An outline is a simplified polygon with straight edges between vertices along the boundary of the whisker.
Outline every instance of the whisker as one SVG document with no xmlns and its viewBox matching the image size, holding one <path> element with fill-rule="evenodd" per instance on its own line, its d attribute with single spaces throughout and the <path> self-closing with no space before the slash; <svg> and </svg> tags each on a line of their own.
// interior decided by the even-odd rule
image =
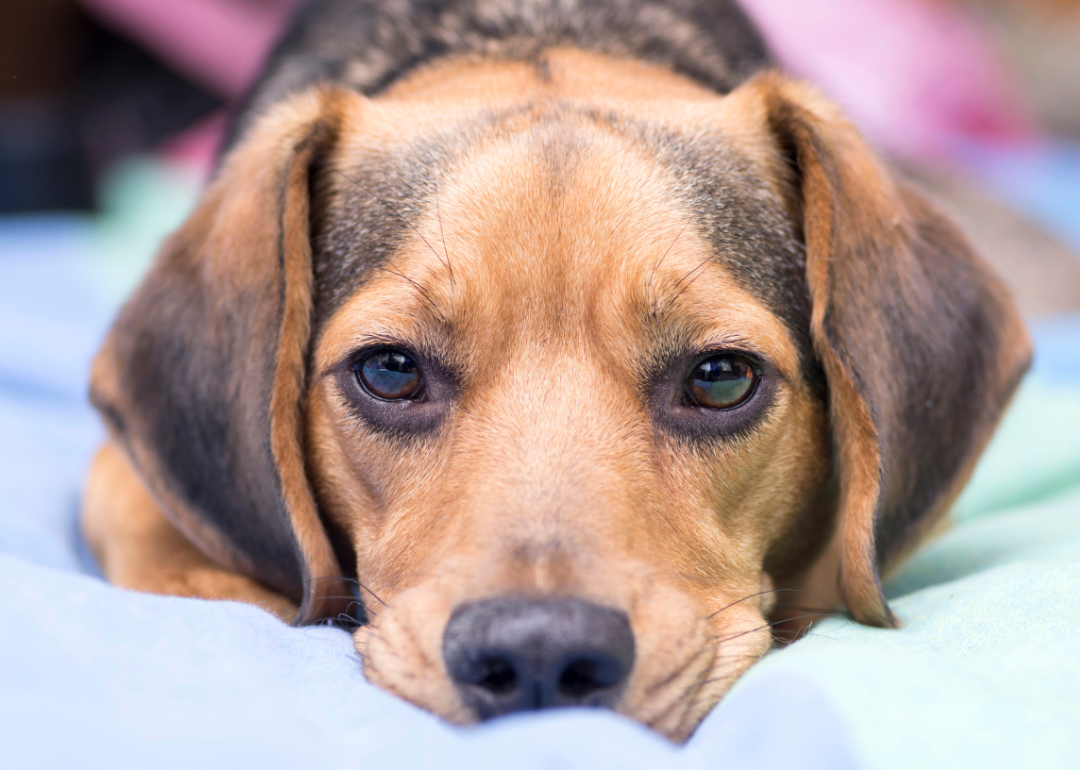
<svg viewBox="0 0 1080 770">
<path fill-rule="evenodd" d="M 665 312 L 672 307 L 678 299 L 692 284 L 696 278 L 691 279 L 689 283 L 685 281 L 696 273 L 700 276 L 699 271 L 715 257 L 715 254 L 711 254 L 707 258 L 680 279 L 678 283 L 682 285 L 678 292 L 670 299 L 665 307 Z"/>
<path fill-rule="evenodd" d="M 350 630 L 363 626 L 364 624 L 352 615 L 344 613 L 339 613 L 337 617 L 330 622 L 335 626 Z"/>
<path fill-rule="evenodd" d="M 647 718 L 644 723 L 651 728 L 655 728 L 656 724 L 666 717 L 676 708 L 680 706 L 686 706 L 688 702 L 692 701 L 692 698 L 682 697 L 674 699 L 657 713 Z M 686 690 L 688 694 L 692 689 L 695 694 L 700 689 L 700 685 L 696 683 Z"/>
<path fill-rule="evenodd" d="M 697 689 L 699 690 L 713 683 L 735 679 L 745 673 L 741 671 L 733 673 L 710 678 L 702 681 L 697 685 Z"/>
<path fill-rule="evenodd" d="M 692 700 L 701 689 L 708 684 L 726 679 L 734 679 L 742 674 L 745 668 L 741 668 L 738 672 L 718 677 L 697 680 L 686 689 L 687 695 L 693 692 L 694 696 L 677 698 L 660 711 L 647 719 L 646 724 L 653 726 L 669 714 L 675 708 Z M 716 655 L 715 660 L 759 660 L 765 653 L 760 654 L 738 654 Z M 709 647 L 702 647 L 698 654 L 715 648 Z M 647 692 L 654 692 L 659 687 L 653 686 Z M 708 671 L 702 673 L 702 676 L 707 676 Z"/>
<path fill-rule="evenodd" d="M 435 314 L 441 316 L 434 301 L 424 288 L 414 280 L 400 272 L 377 265 L 373 268 L 393 275 L 401 278 L 414 286 L 427 302 L 430 307 Z"/>
<path fill-rule="evenodd" d="M 656 272 L 672 250 L 675 245 L 689 225 L 688 221 L 680 230 L 673 241 L 669 245 L 662 255 L 654 264 L 650 272 L 647 282 L 647 286 L 651 287 Z"/>
<path fill-rule="evenodd" d="M 330 169 L 368 194 L 388 209 L 404 223 L 414 231 L 417 235 L 428 247 L 440 262 L 449 269 L 449 266 L 438 253 L 431 244 L 415 226 L 407 219 L 393 206 L 387 201 L 357 181 L 351 178 L 337 169 Z"/>
<path fill-rule="evenodd" d="M 770 589 L 745 596 L 714 612 L 707 616 L 708 619 L 711 619 L 723 612 L 747 600 L 765 595 L 770 593 L 774 593 L 784 589 Z"/>
<path fill-rule="evenodd" d="M 326 596 L 321 598 L 333 600 L 351 600 L 346 607 L 346 612 L 352 612 L 352 607 L 359 607 L 364 616 L 365 620 L 340 612 L 336 618 L 323 618 L 314 625 L 324 624 L 357 627 L 370 623 L 378 614 L 364 603 L 359 594 L 359 590 L 367 591 L 370 595 L 384 607 L 389 606 L 382 599 L 369 588 L 358 580 L 344 576 L 335 576 L 331 575 L 305 579 L 279 595 L 280 598 L 286 598 L 294 591 L 316 581 L 333 580 L 355 585 L 359 589 L 355 594 L 343 595 L 336 594 Z M 347 622 L 342 620 L 343 616 L 348 618 Z"/>
<path fill-rule="evenodd" d="M 809 617 L 824 617 L 825 613 L 808 613 L 810 614 L 796 616 L 782 620 L 768 622 L 762 625 L 725 637 L 718 637 L 714 640 L 716 644 L 722 644 L 739 638 L 780 624 L 802 619 Z"/>
<path fill-rule="evenodd" d="M 350 609 L 355 606 L 362 608 L 366 614 L 373 616 L 377 614 L 373 611 L 365 607 L 360 599 L 355 596 L 337 595 L 339 596 L 333 596 L 323 597 L 329 599 L 350 600 L 347 609 Z"/>
<path fill-rule="evenodd" d="M 701 647 L 674 670 L 667 675 L 664 679 L 651 685 L 645 690 L 646 694 L 651 694 L 660 689 L 668 685 L 683 673 L 702 655 L 709 651 L 710 647 Z"/>
<path fill-rule="evenodd" d="M 321 576 L 323 577 L 307 578 L 300 583 L 293 587 L 290 591 L 303 586 L 307 583 L 323 580 L 337 580 L 353 584 L 371 594 L 373 598 L 380 602 L 384 607 L 389 605 L 380 598 L 366 585 L 361 582 L 357 579 L 344 576 Z"/>
<path fill-rule="evenodd" d="M 293 586 L 293 589 L 298 589 L 298 587 L 321 580 L 339 580 L 346 583 L 351 583 L 375 597 L 382 606 L 386 607 L 387 603 L 380 599 L 376 594 L 360 581 L 353 578 L 348 578 L 342 575 L 327 575 L 320 578 L 308 578 Z"/>
<path fill-rule="evenodd" d="M 706 616 L 710 619 L 738 604 L 749 599 L 765 595 L 771 593 L 790 592 L 803 594 L 819 601 L 838 615 L 844 615 L 843 610 L 834 606 L 826 600 L 819 596 L 810 592 L 801 589 L 785 588 L 779 588 L 762 591 L 746 596 Z M 816 608 L 802 607 L 791 605 L 782 605 L 776 604 L 776 608 L 816 611 Z M 829 613 L 820 613 L 824 615 Z"/>
<path fill-rule="evenodd" d="M 448 250 L 445 233 L 441 217 L 441 211 L 437 189 L 434 193 L 434 198 L 436 206 L 437 216 L 444 253 L 446 260 L 447 267 L 450 277 L 452 286 L 456 286 L 455 276 L 452 269 L 450 256 Z"/>
<path fill-rule="evenodd" d="M 661 312 L 659 304 L 654 302 L 654 316 L 667 311 L 700 275 L 699 270 L 715 258 L 735 251 L 735 243 L 715 250 L 699 265 L 681 278 L 676 284 L 682 286 L 677 293 L 669 299 Z M 689 225 L 688 222 L 672 242 L 665 253 L 652 267 L 646 285 L 650 287 L 653 285 L 654 275 L 673 248 L 675 244 Z M 743 243 L 752 241 L 762 234 L 774 232 L 774 228 L 762 227 L 743 234 L 738 240 Z M 796 241 L 792 241 L 791 245 L 801 251 L 805 251 L 804 245 Z M 790 241 L 782 233 L 775 233 L 780 237 Z M 736 222 L 733 217 L 729 222 Z M 691 280 L 687 284 L 687 278 Z"/>
</svg>

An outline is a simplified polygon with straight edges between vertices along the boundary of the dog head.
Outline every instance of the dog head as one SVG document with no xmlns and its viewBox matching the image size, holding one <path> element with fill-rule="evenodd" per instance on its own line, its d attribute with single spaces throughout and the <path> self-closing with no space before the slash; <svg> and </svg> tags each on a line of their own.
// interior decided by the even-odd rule
<svg viewBox="0 0 1080 770">
<path fill-rule="evenodd" d="M 676 739 L 685 738 L 740 673 L 769 648 L 772 587 L 810 587 L 869 625 L 892 626 L 878 577 L 913 545 L 960 491 L 1028 362 L 1029 344 L 1005 291 L 943 218 L 883 167 L 837 110 L 804 85 L 767 73 L 723 97 L 663 71 L 571 51 L 554 51 L 540 64 L 457 62 L 422 72 L 375 100 L 328 88 L 295 97 L 260 118 L 227 159 L 198 209 L 171 240 L 116 324 L 94 368 L 94 400 L 165 511 L 206 554 L 299 600 L 298 623 L 337 615 L 350 603 L 346 577 L 357 576 L 368 619 L 355 635 L 370 681 L 463 724 L 513 710 L 571 704 L 612 706 Z"/>
</svg>

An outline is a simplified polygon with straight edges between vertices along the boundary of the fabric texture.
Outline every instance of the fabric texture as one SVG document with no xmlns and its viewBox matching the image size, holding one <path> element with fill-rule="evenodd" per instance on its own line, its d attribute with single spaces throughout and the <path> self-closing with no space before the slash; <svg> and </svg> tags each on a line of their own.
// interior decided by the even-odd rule
<svg viewBox="0 0 1080 770">
<path fill-rule="evenodd" d="M 1036 327 L 1037 363 L 953 515 L 953 525 L 888 581 L 886 591 L 905 627 L 895 632 L 869 628 L 836 617 L 819 622 L 804 640 L 769 655 L 743 678 L 685 747 L 674 746 L 637 724 L 611 713 L 575 710 L 511 717 L 469 730 L 453 727 L 367 684 L 348 633 L 334 628 L 290 628 L 253 606 L 148 595 L 113 588 L 102 582 L 78 535 L 76 518 L 83 473 L 104 432 L 84 399 L 89 362 L 118 304 L 143 267 L 155 241 L 179 221 L 194 192 L 191 183 L 146 166 L 129 168 L 103 219 L 49 218 L 0 221 L 0 629 L 0 746 L 7 767 L 518 768 L 908 768 L 1053 768 L 1070 766 L 1080 754 L 1080 426 L 1080 316 Z"/>
</svg>

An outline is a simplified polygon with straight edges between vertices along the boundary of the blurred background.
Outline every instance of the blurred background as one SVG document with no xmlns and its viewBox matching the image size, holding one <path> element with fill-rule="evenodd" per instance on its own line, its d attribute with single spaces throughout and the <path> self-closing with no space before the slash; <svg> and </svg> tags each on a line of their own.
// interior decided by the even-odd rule
<svg viewBox="0 0 1080 770">
<path fill-rule="evenodd" d="M 1006 275 L 1029 316 L 1042 316 L 1080 309 L 1080 140 L 1080 0 L 742 0 L 786 68 L 814 82 L 845 106 L 870 138 L 913 176 L 961 222 L 982 252 Z M 0 250 L 12 226 L 47 225 L 42 213 L 52 212 L 52 223 L 92 222 L 115 235 L 109 246 L 145 263 L 163 232 L 178 223 L 211 170 L 230 108 L 253 82 L 267 53 L 298 0 L 4 0 L 0 5 Z"/>
</svg>

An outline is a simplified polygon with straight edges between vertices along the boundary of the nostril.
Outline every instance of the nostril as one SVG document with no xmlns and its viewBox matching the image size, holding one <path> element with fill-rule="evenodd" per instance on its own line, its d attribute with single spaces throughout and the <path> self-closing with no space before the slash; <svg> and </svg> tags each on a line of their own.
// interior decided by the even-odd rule
<svg viewBox="0 0 1080 770">
<path fill-rule="evenodd" d="M 460 640 L 451 639 L 444 642 L 444 655 L 449 675 L 469 707 L 483 720 L 499 714 L 539 707 L 531 701 L 536 698 L 528 684 L 530 678 L 523 662 L 504 650 L 470 646 Z"/>
<path fill-rule="evenodd" d="M 479 678 L 475 681 L 475 685 L 497 696 L 508 695 L 518 688 L 518 676 L 511 662 L 505 658 L 494 657 L 483 661 L 479 667 Z"/>
</svg>

